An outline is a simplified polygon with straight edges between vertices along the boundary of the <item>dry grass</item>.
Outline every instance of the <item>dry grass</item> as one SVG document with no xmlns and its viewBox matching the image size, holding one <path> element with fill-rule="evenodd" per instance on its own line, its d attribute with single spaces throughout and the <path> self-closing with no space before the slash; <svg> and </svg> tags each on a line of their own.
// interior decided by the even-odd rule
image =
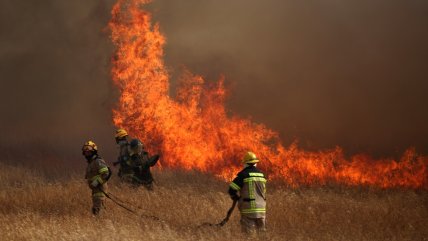
<svg viewBox="0 0 428 241">
<path fill-rule="evenodd" d="M 80 175 L 73 175 L 68 179 L 52 179 L 22 167 L 15 167 L 0 163 L 0 226 L 1 240 L 245 240 L 239 230 L 239 213 L 235 213 L 224 228 L 207 227 L 197 228 L 202 222 L 219 222 L 224 216 L 231 202 L 226 194 L 227 184 L 199 173 L 185 173 L 177 171 L 155 172 L 156 183 L 155 192 L 149 192 L 143 189 L 136 190 L 118 183 L 115 176 L 110 184 L 110 191 L 119 197 L 142 208 L 145 214 L 160 217 L 160 221 L 136 217 L 107 200 L 107 209 L 101 217 L 95 218 L 90 213 L 90 193 Z M 270 186 L 268 198 L 268 240 L 428 240 L 428 194 L 424 192 L 389 190 L 384 191 L 363 189 L 330 187 L 326 188 L 309 188 L 294 190 Z"/>
</svg>

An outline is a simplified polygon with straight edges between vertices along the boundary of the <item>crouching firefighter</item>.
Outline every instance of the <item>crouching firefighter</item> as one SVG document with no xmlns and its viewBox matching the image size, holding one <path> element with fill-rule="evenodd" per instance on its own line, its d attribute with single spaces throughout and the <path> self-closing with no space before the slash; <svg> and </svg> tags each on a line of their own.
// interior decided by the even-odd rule
<svg viewBox="0 0 428 241">
<path fill-rule="evenodd" d="M 133 169 L 130 165 L 130 158 L 128 150 L 129 149 L 128 134 L 125 129 L 119 129 L 116 131 L 115 140 L 119 147 L 119 155 L 117 161 L 112 164 L 115 166 L 119 164 L 119 168 L 118 175 L 122 181 L 127 181 L 132 180 L 133 173 Z"/>
<path fill-rule="evenodd" d="M 150 168 L 154 166 L 157 162 L 159 158 L 159 155 L 155 155 L 150 158 L 148 152 L 144 150 L 144 146 L 142 142 L 138 139 L 134 139 L 130 142 L 129 146 L 130 164 L 134 170 L 133 174 L 133 178 L 132 182 L 137 185 L 142 185 L 148 190 L 153 191 L 153 182 L 154 180 Z"/>
<path fill-rule="evenodd" d="M 252 234 L 266 231 L 266 186 L 265 188 L 266 180 L 265 176 L 256 166 L 259 161 L 255 154 L 251 152 L 247 152 L 242 161 L 244 165 L 244 169 L 239 172 L 236 177 L 231 183 L 228 191 L 231 198 L 238 201 L 238 205 L 241 215 L 240 223 L 243 232 Z"/>
<path fill-rule="evenodd" d="M 94 215 L 98 215 L 103 207 L 104 209 L 105 194 L 107 191 L 107 182 L 111 175 L 111 171 L 104 161 L 98 154 L 97 148 L 96 144 L 92 141 L 88 141 L 83 145 L 82 149 L 82 153 L 86 159 L 88 164 L 87 166 L 85 179 L 86 179 L 89 186 L 92 191 L 92 212 Z"/>
</svg>

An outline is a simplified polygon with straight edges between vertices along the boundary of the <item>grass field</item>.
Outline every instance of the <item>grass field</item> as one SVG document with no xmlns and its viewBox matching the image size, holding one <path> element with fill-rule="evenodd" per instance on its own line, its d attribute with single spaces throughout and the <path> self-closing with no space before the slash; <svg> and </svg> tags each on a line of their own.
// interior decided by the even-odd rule
<svg viewBox="0 0 428 241">
<path fill-rule="evenodd" d="M 93 217 L 90 212 L 90 192 L 83 178 L 84 169 L 81 175 L 67 173 L 66 178 L 49 177 L 43 170 L 34 170 L 0 163 L 0 240 L 247 240 L 240 232 L 238 211 L 234 213 L 230 221 L 223 228 L 198 226 L 205 222 L 215 223 L 222 220 L 231 203 L 226 193 L 228 184 L 204 174 L 167 170 L 153 172 L 156 181 L 155 192 L 149 192 L 144 189 L 134 189 L 119 183 L 115 175 L 110 182 L 110 192 L 141 209 L 141 214 L 158 216 L 159 220 L 138 217 L 124 210 L 107 199 L 105 212 L 99 217 Z M 268 186 L 268 212 L 267 216 L 268 228 L 266 240 L 428 240 L 428 193 L 424 191 L 398 190 L 377 190 L 366 188 L 327 187 L 291 189 L 276 184 Z"/>
</svg>

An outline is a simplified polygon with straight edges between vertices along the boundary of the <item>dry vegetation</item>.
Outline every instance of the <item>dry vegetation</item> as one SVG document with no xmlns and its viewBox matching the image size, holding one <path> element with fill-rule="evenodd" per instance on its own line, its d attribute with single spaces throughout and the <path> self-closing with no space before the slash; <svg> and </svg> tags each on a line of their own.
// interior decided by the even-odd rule
<svg viewBox="0 0 428 241">
<path fill-rule="evenodd" d="M 154 193 L 142 189 L 133 189 L 117 182 L 117 177 L 113 177 L 110 186 L 110 191 L 117 196 L 143 209 L 142 213 L 159 217 L 160 221 L 139 217 L 131 214 L 107 200 L 107 209 L 101 217 L 95 218 L 90 213 L 90 193 L 80 175 L 73 175 L 69 178 L 61 179 L 53 179 L 35 171 L 0 163 L 0 226 L 1 240 L 245 240 L 239 230 L 239 216 L 236 211 L 227 225 L 222 228 L 212 227 L 197 227 L 203 222 L 219 222 L 224 216 L 231 203 L 225 192 L 227 184 L 199 173 L 184 173 L 177 171 L 159 171 L 154 174 L 157 181 Z M 267 240 L 428 240 L 428 192 L 423 192 L 392 190 L 379 190 L 331 187 L 292 190 L 270 185 Z"/>
</svg>

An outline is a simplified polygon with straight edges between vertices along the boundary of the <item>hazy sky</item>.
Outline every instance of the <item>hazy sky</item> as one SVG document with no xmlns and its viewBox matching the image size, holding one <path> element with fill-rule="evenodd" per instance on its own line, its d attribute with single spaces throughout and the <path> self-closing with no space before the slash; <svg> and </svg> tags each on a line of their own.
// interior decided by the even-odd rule
<svg viewBox="0 0 428 241">
<path fill-rule="evenodd" d="M 321 1 L 283 0 L 233 0 L 157 0 L 149 6 L 167 39 L 165 59 L 173 79 L 178 76 L 182 65 L 214 82 L 221 73 L 225 75 L 231 94 L 227 105 L 231 112 L 243 116 L 251 116 L 254 121 L 263 123 L 280 133 L 286 145 L 298 138 L 302 146 L 312 150 L 341 146 L 349 153 L 365 152 L 380 156 L 399 155 L 406 147 L 414 146 L 421 152 L 428 154 L 428 1 L 422 0 L 405 1 L 391 0 L 366 1 L 360 0 L 325 0 Z M 115 103 L 115 91 L 111 84 L 109 68 L 113 48 L 105 28 L 110 17 L 110 9 L 114 1 L 84 0 L 55 0 L 35 1 L 0 0 L 0 97 L 2 142 L 32 144 L 51 147 L 69 153 L 79 153 L 82 142 L 89 138 L 98 141 L 108 155 L 115 153 L 110 113 L 111 106 Z"/>
</svg>

